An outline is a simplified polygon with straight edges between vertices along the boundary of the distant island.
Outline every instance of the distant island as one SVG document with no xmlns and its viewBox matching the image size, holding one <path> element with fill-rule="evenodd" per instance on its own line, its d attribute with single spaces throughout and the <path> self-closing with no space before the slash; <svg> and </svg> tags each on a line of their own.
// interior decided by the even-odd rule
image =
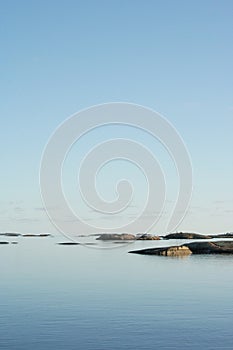
<svg viewBox="0 0 233 350">
<path fill-rule="evenodd" d="M 158 240 L 165 239 L 163 240 L 180 239 L 203 239 L 224 238 L 233 238 L 233 233 L 229 233 L 210 235 L 205 235 L 197 233 L 178 232 L 180 233 L 173 233 L 163 236 L 148 234 L 136 234 L 138 235 L 124 233 L 120 234 L 114 233 L 115 234 L 105 233 L 101 234 L 97 239 L 98 240 L 108 241 L 115 240 L 125 240 L 129 241 L 136 240 Z"/>
</svg>

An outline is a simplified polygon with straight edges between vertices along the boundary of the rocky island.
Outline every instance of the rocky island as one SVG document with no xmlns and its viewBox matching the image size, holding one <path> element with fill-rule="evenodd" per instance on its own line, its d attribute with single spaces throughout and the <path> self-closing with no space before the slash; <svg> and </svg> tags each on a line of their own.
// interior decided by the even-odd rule
<svg viewBox="0 0 233 350">
<path fill-rule="evenodd" d="M 125 241 L 131 240 L 135 240 L 136 238 L 136 236 L 132 234 L 128 234 L 124 233 L 120 234 L 111 234 L 103 233 L 105 234 L 101 234 L 98 238 L 95 239 L 98 240 L 106 241 L 119 240 L 127 240 Z"/>
<path fill-rule="evenodd" d="M 211 239 L 212 237 L 213 236 L 205 235 L 196 233 L 192 233 L 181 232 L 177 233 L 173 233 L 163 236 L 162 238 L 166 240 L 175 239 Z"/>
<path fill-rule="evenodd" d="M 110 234 L 104 233 L 106 234 L 102 234 L 97 238 L 95 239 L 105 241 L 111 241 L 116 240 L 114 241 L 121 240 L 119 241 L 125 240 L 123 241 L 141 240 L 160 240 L 160 238 L 161 237 L 148 234 L 142 234 L 138 235 L 122 233 L 123 234 Z"/>
<path fill-rule="evenodd" d="M 214 235 L 207 235 L 196 233 L 180 232 L 176 232 L 178 233 L 172 233 L 161 237 L 165 240 L 176 239 L 204 239 L 221 238 L 233 238 L 233 233 L 226 233 Z"/>
<path fill-rule="evenodd" d="M 233 254 L 233 241 L 219 241 L 215 242 L 193 242 L 178 246 L 163 247 L 155 248 L 150 248 L 132 251 L 128 252 L 130 253 L 146 255 L 151 255 L 174 256 L 181 256 L 193 254 Z"/>
</svg>

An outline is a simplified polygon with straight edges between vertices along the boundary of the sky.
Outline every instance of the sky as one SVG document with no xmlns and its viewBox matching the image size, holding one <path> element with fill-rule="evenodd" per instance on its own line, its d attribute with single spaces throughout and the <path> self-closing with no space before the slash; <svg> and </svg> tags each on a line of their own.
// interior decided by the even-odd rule
<svg viewBox="0 0 233 350">
<path fill-rule="evenodd" d="M 186 217 L 177 229 L 204 233 L 233 232 L 233 164 L 232 160 L 233 136 L 233 23 L 232 19 L 233 1 L 180 1 L 71 1 L 0 1 L 0 64 L 1 172 L 0 231 L 39 232 L 57 232 L 57 228 L 50 222 L 46 214 L 40 194 L 39 173 L 41 159 L 44 148 L 55 129 L 70 116 L 81 110 L 94 105 L 111 102 L 128 102 L 145 106 L 158 112 L 170 122 L 183 138 L 191 158 L 193 171 L 193 195 Z M 64 185 L 70 205 L 75 207 L 74 211 L 106 229 L 109 223 L 124 223 L 127 218 L 134 217 L 146 198 L 145 177 L 131 164 L 119 160 L 107 165 L 104 172 L 100 172 L 96 183 L 99 191 L 106 200 L 114 200 L 116 179 L 129 176 L 134 183 L 135 195 L 128 212 L 109 219 L 80 204 L 82 199 L 77 190 L 77 170 L 83 158 L 94 145 L 107 139 L 126 137 L 146 145 L 158 158 L 165 174 L 168 192 L 164 212 L 158 225 L 154 227 L 154 232 L 163 233 L 175 200 L 178 183 L 176 171 L 166 151 L 157 140 L 152 140 L 150 136 L 131 128 L 116 126 L 110 126 L 88 134 L 74 146 L 67 158 L 64 173 Z M 152 213 L 145 213 L 143 220 Z"/>
</svg>

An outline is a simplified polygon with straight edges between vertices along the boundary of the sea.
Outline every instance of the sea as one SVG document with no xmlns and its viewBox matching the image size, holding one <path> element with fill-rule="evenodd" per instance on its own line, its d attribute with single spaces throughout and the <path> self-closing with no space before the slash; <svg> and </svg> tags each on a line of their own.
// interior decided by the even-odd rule
<svg viewBox="0 0 233 350">
<path fill-rule="evenodd" d="M 83 244 L 77 245 L 59 245 L 65 238 L 58 235 L 47 237 L 0 237 L 0 241 L 18 242 L 0 246 L 0 350 L 119 350 L 125 349 L 132 350 L 165 349 L 194 350 L 233 349 L 233 255 L 192 255 L 181 258 L 173 257 L 137 255 L 127 252 L 143 248 L 182 244 L 184 241 L 137 241 L 129 243 L 100 242 L 94 237 L 75 238 Z"/>
</svg>

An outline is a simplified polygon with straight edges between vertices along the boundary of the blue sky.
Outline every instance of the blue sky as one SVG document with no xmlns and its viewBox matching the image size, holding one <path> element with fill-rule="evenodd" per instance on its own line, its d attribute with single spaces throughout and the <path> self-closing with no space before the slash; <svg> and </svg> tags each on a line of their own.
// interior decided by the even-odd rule
<svg viewBox="0 0 233 350">
<path fill-rule="evenodd" d="M 23 231 L 54 231 L 42 208 L 39 185 L 39 169 L 41 156 L 46 142 L 56 127 L 68 117 L 81 109 L 100 103 L 125 101 L 148 106 L 165 116 L 175 127 L 183 137 L 191 156 L 194 174 L 194 191 L 189 213 L 179 228 L 202 232 L 233 231 L 233 165 L 232 158 L 233 140 L 232 136 L 233 124 L 233 46 L 232 1 L 65 1 L 22 1 L 1 2 L 0 35 L 1 45 L 0 66 L 1 166 L 0 231 L 10 230 Z M 164 152 L 143 135 L 138 135 L 135 131 L 129 135 L 144 142 L 159 154 L 166 171 L 175 175 Z M 100 140 L 96 133 L 82 142 L 82 149 L 84 153 L 91 140 Z M 110 136 L 127 135 L 128 130 L 110 130 Z M 138 173 L 139 192 L 143 193 L 144 186 Z M 172 184 L 168 200 L 174 200 Z M 72 179 L 74 175 L 67 169 L 67 179 Z M 76 163 L 80 161 L 79 154 L 75 154 Z M 162 223 L 156 230 L 160 232 L 164 227 Z M 104 189 L 100 182 L 100 187 L 109 194 L 110 188 Z M 173 183 L 173 175 L 167 178 Z M 104 132 L 100 139 L 104 141 Z"/>
</svg>

